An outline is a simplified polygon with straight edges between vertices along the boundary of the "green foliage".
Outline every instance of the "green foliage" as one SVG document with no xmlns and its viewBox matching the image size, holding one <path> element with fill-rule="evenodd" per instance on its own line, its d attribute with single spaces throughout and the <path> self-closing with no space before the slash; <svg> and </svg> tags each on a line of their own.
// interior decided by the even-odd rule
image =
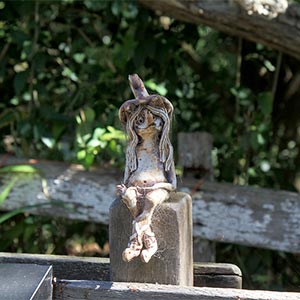
<svg viewBox="0 0 300 300">
<path fill-rule="evenodd" d="M 9 183 L 5 186 L 3 190 L 0 194 L 0 204 L 1 204 L 6 200 L 8 196 L 15 184 L 17 180 L 17 177 L 15 177 L 11 179 Z M 1 220 L 0 222 L 1 224 Z"/>
<path fill-rule="evenodd" d="M 140 74 L 149 90 L 164 95 L 173 101 L 175 109 L 174 136 L 179 129 L 187 131 L 206 130 L 213 134 L 215 145 L 214 153 L 215 175 L 218 180 L 232 181 L 241 184 L 252 184 L 291 189 L 276 170 L 294 166 L 297 158 L 281 143 L 282 139 L 274 129 L 273 95 L 271 90 L 275 69 L 276 55 L 259 45 L 245 56 L 244 60 L 257 68 L 255 76 L 266 83 L 263 89 L 257 90 L 242 82 L 240 86 L 236 85 L 237 55 L 236 40 L 214 31 L 207 27 L 184 24 L 165 17 L 158 18 L 151 13 L 137 7 L 135 2 L 103 1 L 105 2 L 86 1 L 42 2 L 4 2 L 0 9 L 1 23 L 0 41 L 4 44 L 0 66 L 1 93 L 3 97 L 0 124 L 1 135 L 10 135 L 10 144 L 2 142 L 2 149 L 9 149 L 18 155 L 78 162 L 88 169 L 94 163 L 120 165 L 124 163 L 124 138 L 120 131 L 117 113 L 122 102 L 132 96 L 128 86 L 127 75 L 134 72 Z M 295 143 L 292 153 L 298 153 L 299 143 L 294 136 L 286 143 Z"/>
<path fill-rule="evenodd" d="M 85 107 L 87 108 L 80 110 L 80 113 L 76 117 L 77 126 L 76 131 L 76 135 L 75 148 L 77 155 L 78 161 L 88 168 L 93 164 L 96 157 L 101 157 L 102 161 L 109 160 L 110 164 L 114 164 L 120 162 L 124 156 L 123 150 L 124 148 L 125 135 L 122 131 L 118 130 L 111 126 L 107 126 L 107 128 L 103 128 L 99 127 L 94 128 L 95 120 L 95 113 L 93 109 L 89 107 Z"/>
<path fill-rule="evenodd" d="M 228 244 L 217 245 L 217 259 L 238 265 L 242 271 L 243 277 L 243 288 L 252 289 L 282 291 L 292 291 L 299 292 L 299 277 L 300 273 L 299 260 L 299 255 L 282 252 L 278 252 L 261 249 L 257 249 L 248 247 Z"/>
<path fill-rule="evenodd" d="M 39 171 L 35 168 L 31 166 L 27 165 L 12 165 L 0 168 L 0 174 L 6 173 L 10 173 L 14 175 L 15 176 L 11 176 L 9 181 L 4 187 L 1 193 L 0 194 L 0 205 L 7 199 L 11 191 L 17 182 L 19 178 L 16 174 L 33 174 L 38 172 Z M 19 213 L 24 211 L 22 208 L 21 210 L 17 210 L 3 215 L 0 218 L 0 224 L 8 219 L 13 216 Z"/>
<path fill-rule="evenodd" d="M 92 224 L 84 222 L 74 222 L 63 220 L 58 218 L 54 219 L 50 219 L 46 217 L 22 214 L 18 214 L 1 224 L 0 231 L 0 236 L 1 240 L 0 247 L 0 252 L 23 252 L 27 253 L 64 254 L 72 254 L 72 244 L 80 242 L 83 245 L 90 243 L 91 237 L 93 237 L 102 248 L 108 238 L 107 229 L 101 225 Z M 80 234 L 80 240 L 78 237 Z"/>
<path fill-rule="evenodd" d="M 162 94 L 173 102 L 175 110 L 173 126 L 174 143 L 178 131 L 209 131 L 214 137 L 213 161 L 216 180 L 242 184 L 249 184 L 300 191 L 299 172 L 300 121 L 297 107 L 283 100 L 285 93 L 283 88 L 298 71 L 295 64 L 284 64 L 282 68 L 288 76 L 281 82 L 282 92 L 276 99 L 273 85 L 276 71 L 277 54 L 261 45 L 243 45 L 243 53 L 239 53 L 238 40 L 205 27 L 182 23 L 164 16 L 160 17 L 140 7 L 133 1 L 81 1 L 65 0 L 61 1 L 0 1 L 0 135 L 0 151 L 22 156 L 51 159 L 80 163 L 87 169 L 96 164 L 121 166 L 124 162 L 124 151 L 125 139 L 118 120 L 118 109 L 123 101 L 133 97 L 128 85 L 127 74 L 138 73 L 144 80 L 149 92 Z M 99 232 L 91 225 L 59 220 L 51 220 L 26 214 L 27 208 L 3 216 L 0 231 L 0 251 L 16 251 L 67 254 L 65 240 L 77 239 L 81 236 L 87 240 L 92 236 L 103 245 L 108 236 L 104 227 Z M 240 250 L 237 265 L 245 265 L 243 272 L 248 275 L 247 268 L 257 274 L 252 278 L 246 274 L 249 285 L 268 287 L 270 277 L 266 272 L 250 267 L 258 264 L 253 257 L 248 259 L 247 250 Z M 13 178 L 0 195 L 0 202 L 6 199 L 15 183 Z M 277 258 L 265 253 L 267 263 L 262 267 L 273 274 L 272 264 Z M 232 246 L 219 251 L 225 258 L 228 253 L 235 255 L 237 250 Z M 285 276 L 275 279 L 283 286 L 290 270 L 286 267 Z M 280 261 L 293 262 L 299 260 L 286 256 Z M 238 68 L 238 55 L 242 55 L 242 67 Z M 291 275 L 293 284 L 300 283 Z"/>
<path fill-rule="evenodd" d="M 28 165 L 10 165 L 8 166 L 7 166 L 0 168 L 0 173 L 28 173 L 32 174 L 40 172 L 35 167 Z"/>
</svg>

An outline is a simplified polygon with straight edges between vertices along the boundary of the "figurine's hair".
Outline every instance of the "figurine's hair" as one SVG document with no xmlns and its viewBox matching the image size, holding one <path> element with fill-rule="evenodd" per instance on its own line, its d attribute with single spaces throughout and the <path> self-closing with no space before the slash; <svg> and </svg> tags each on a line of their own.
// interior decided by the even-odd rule
<svg viewBox="0 0 300 300">
<path fill-rule="evenodd" d="M 163 119 L 163 126 L 162 131 L 160 135 L 159 148 L 159 155 L 160 161 L 164 164 L 164 168 L 166 172 L 170 170 L 173 162 L 173 148 L 170 141 L 169 137 L 169 133 L 171 125 L 171 120 L 169 115 L 165 107 L 155 107 L 149 103 L 146 105 L 139 105 L 136 109 L 131 115 L 127 121 L 126 126 L 126 131 L 128 135 L 128 142 L 126 154 L 126 165 L 124 177 L 124 182 L 126 183 L 130 173 L 134 172 L 137 168 L 137 160 L 136 149 L 139 139 L 135 131 L 134 127 L 134 123 L 137 117 L 143 109 L 148 109 L 150 112 L 159 117 Z"/>
</svg>

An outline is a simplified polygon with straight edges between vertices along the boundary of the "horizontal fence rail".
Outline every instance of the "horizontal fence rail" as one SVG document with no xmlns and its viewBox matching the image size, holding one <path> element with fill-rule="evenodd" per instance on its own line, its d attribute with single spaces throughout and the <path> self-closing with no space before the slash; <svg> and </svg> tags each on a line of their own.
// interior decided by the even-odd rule
<svg viewBox="0 0 300 300">
<path fill-rule="evenodd" d="M 300 197 L 298 193 L 253 187 L 249 186 L 245 187 L 222 183 L 205 182 L 201 184 L 195 180 L 182 178 L 179 182 L 179 190 L 190 193 L 193 199 L 193 237 L 200 237 L 214 241 L 234 243 L 296 253 L 300 253 Z M 95 169 L 87 172 L 77 165 L 69 165 L 61 162 L 41 161 L 26 161 L 8 157 L 5 162 L 6 166 L 18 163 L 30 164 L 36 172 L 23 173 L 17 172 L 5 172 L 5 168 L 0 169 L 0 179 L 2 183 L 0 187 L 0 193 L 9 187 L 11 187 L 6 200 L 1 205 L 0 210 L 9 211 L 22 208 L 34 214 L 108 224 L 108 217 L 109 206 L 115 198 L 115 186 L 122 181 L 122 171 L 114 169 Z"/>
</svg>

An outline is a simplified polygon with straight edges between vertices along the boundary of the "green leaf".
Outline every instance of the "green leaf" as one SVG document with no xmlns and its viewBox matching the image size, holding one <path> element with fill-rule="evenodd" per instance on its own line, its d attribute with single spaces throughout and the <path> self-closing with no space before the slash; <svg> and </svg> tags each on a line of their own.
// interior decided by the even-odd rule
<svg viewBox="0 0 300 300">
<path fill-rule="evenodd" d="M 271 167 L 269 162 L 265 160 L 263 160 L 262 162 L 261 160 L 260 167 L 263 172 L 268 172 L 271 168 Z"/>
<path fill-rule="evenodd" d="M 8 125 L 12 122 L 15 121 L 16 115 L 14 111 L 12 110 L 6 110 L 1 114 L 0 115 L 0 128 L 4 127 Z"/>
<path fill-rule="evenodd" d="M 100 127 L 96 128 L 95 129 L 93 133 L 93 139 L 101 139 L 101 136 L 107 131 L 103 128 L 98 128 Z"/>
<path fill-rule="evenodd" d="M 55 144 L 55 140 L 52 138 L 45 137 L 41 137 L 42 142 L 49 148 L 51 149 L 53 148 Z"/>
<path fill-rule="evenodd" d="M 93 11 L 100 11 L 104 9 L 109 5 L 110 5 L 110 2 L 108 1 L 98 1 L 90 0 L 86 0 L 83 2 L 85 6 L 89 9 Z"/>
<path fill-rule="evenodd" d="M 39 170 L 36 168 L 30 165 L 10 165 L 8 166 L 7 166 L 0 168 L 0 173 L 8 173 L 12 172 L 19 173 L 39 173 Z"/>
<path fill-rule="evenodd" d="M 122 8 L 122 4 L 119 2 L 118 1 L 114 1 L 111 7 L 111 12 L 112 10 L 113 15 L 118 16 L 119 16 L 120 12 L 121 14 Z"/>
<path fill-rule="evenodd" d="M 113 139 L 121 140 L 125 140 L 125 136 L 123 132 L 120 130 L 118 130 L 111 126 L 108 126 L 107 128 L 108 132 L 104 133 L 101 137 L 101 140 L 105 141 L 109 141 Z"/>
<path fill-rule="evenodd" d="M 84 167 L 87 169 L 93 164 L 95 157 L 93 153 L 87 153 L 85 158 L 83 162 Z"/>
<path fill-rule="evenodd" d="M 27 83 L 27 79 L 29 74 L 28 71 L 24 71 L 24 72 L 17 73 L 14 78 L 13 84 L 14 86 L 14 90 L 16 95 L 20 95 L 23 90 L 25 87 Z"/>
<path fill-rule="evenodd" d="M 73 56 L 74 59 L 77 63 L 82 64 L 86 56 L 84 53 L 75 53 Z"/>
<path fill-rule="evenodd" d="M 23 210 L 21 209 L 16 209 L 12 211 L 11 211 L 0 216 L 0 224 L 4 222 L 18 214 L 23 212 Z"/>
<path fill-rule="evenodd" d="M 257 140 L 258 144 L 262 145 L 265 144 L 265 140 L 262 134 L 260 133 L 258 133 L 257 136 Z"/>
<path fill-rule="evenodd" d="M 81 150 L 77 152 L 77 159 L 80 160 L 84 160 L 84 159 L 86 156 L 86 150 Z"/>
<path fill-rule="evenodd" d="M 17 177 L 13 177 L 0 194 L 0 204 L 1 204 L 6 200 L 8 196 L 18 179 Z"/>
<path fill-rule="evenodd" d="M 258 104 L 261 111 L 265 116 L 269 116 L 272 112 L 273 104 L 272 100 L 272 96 L 271 92 L 267 92 L 259 94 L 258 100 Z"/>
<path fill-rule="evenodd" d="M 6 213 L 0 216 L 0 224 L 1 224 L 11 218 L 18 214 L 23 213 L 29 210 L 40 207 L 51 206 L 49 207 L 55 206 L 62 207 L 71 211 L 75 211 L 74 208 L 74 207 L 64 203 L 56 201 L 50 201 L 46 203 L 42 203 L 31 205 L 26 206 L 18 208 L 12 211 Z"/>
<path fill-rule="evenodd" d="M 153 80 L 149 80 L 145 82 L 145 86 L 151 89 L 161 95 L 164 96 L 166 95 L 168 91 L 167 90 L 165 87 L 165 83 L 156 84 Z"/>
<path fill-rule="evenodd" d="M 63 76 L 67 77 L 73 81 L 76 82 L 78 81 L 78 78 L 75 72 L 73 72 L 70 68 L 66 67 L 65 67 L 62 73 Z"/>
<path fill-rule="evenodd" d="M 276 68 L 275 67 L 271 62 L 272 61 L 266 60 L 264 60 L 264 64 L 267 69 L 271 72 L 274 72 Z"/>
<path fill-rule="evenodd" d="M 104 148 L 107 144 L 107 143 L 98 139 L 91 139 L 87 144 L 88 147 L 94 148 L 99 147 Z"/>
<path fill-rule="evenodd" d="M 95 113 L 93 109 L 89 107 L 87 107 L 84 111 L 85 113 L 87 122 L 91 122 L 90 123 L 94 121 L 95 117 Z"/>
</svg>

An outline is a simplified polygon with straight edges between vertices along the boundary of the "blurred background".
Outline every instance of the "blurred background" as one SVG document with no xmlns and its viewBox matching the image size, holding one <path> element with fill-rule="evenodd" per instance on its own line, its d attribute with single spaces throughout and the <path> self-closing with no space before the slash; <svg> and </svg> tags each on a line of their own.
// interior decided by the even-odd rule
<svg viewBox="0 0 300 300">
<path fill-rule="evenodd" d="M 295 86 L 294 80 L 300 73 L 299 61 L 263 46 L 220 33 L 206 26 L 187 24 L 155 13 L 140 6 L 135 1 L 0 1 L 0 154 L 8 153 L 18 157 L 53 160 L 81 164 L 86 170 L 94 166 L 113 166 L 122 169 L 125 158 L 124 151 L 126 142 L 118 118 L 118 108 L 124 101 L 133 97 L 128 84 L 127 75 L 138 72 L 150 93 L 159 93 L 172 101 L 175 111 L 173 126 L 173 143 L 176 149 L 176 137 L 178 132 L 206 131 L 213 135 L 214 143 L 212 155 L 215 180 L 242 185 L 251 185 L 300 192 L 300 114 L 299 87 Z M 103 225 L 36 216 L 22 213 L 10 218 L 0 224 L 0 251 L 95 256 L 109 256 L 107 227 Z M 300 259 L 299 255 L 227 244 L 217 244 L 217 262 L 232 262 L 242 268 L 244 288 L 277 290 L 300 291 Z"/>
</svg>

